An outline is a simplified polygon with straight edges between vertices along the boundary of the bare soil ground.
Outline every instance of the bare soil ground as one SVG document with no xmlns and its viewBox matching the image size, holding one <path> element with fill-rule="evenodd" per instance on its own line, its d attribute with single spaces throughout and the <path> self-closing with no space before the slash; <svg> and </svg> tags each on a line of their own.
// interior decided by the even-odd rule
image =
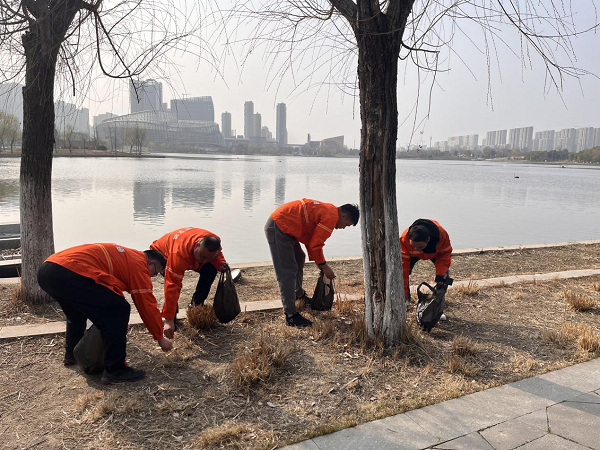
<svg viewBox="0 0 600 450">
<path fill-rule="evenodd" d="M 447 320 L 427 335 L 414 327 L 414 304 L 409 304 L 409 329 L 405 346 L 385 355 L 379 343 L 367 341 L 362 332 L 363 302 L 336 302 L 332 312 L 305 312 L 315 323 L 314 328 L 301 330 L 284 327 L 281 312 L 241 314 L 234 322 L 201 332 L 184 325 L 175 342 L 176 348 L 171 354 L 162 354 L 142 325 L 131 328 L 128 338 L 128 363 L 146 370 L 147 378 L 135 384 L 109 387 L 101 385 L 98 376 L 86 376 L 78 369 L 61 366 L 63 335 L 0 341 L 0 377 L 6 381 L 0 384 L 0 448 L 136 449 L 141 448 L 233 448 L 268 449 L 345 427 L 441 401 L 584 361 L 600 355 L 600 277 L 503 285 L 482 289 L 455 289 L 448 292 Z M 573 309 L 565 299 L 586 297 L 592 308 L 583 313 Z"/>
<path fill-rule="evenodd" d="M 567 270 L 600 268 L 600 244 L 592 244 L 528 250 L 487 252 L 480 254 L 457 255 L 452 258 L 451 275 L 455 280 L 481 279 L 518 274 L 544 273 Z M 0 326 L 18 325 L 59 320 L 64 320 L 61 309 L 56 303 L 34 307 L 27 307 L 14 300 L 16 286 L 7 286 L 0 284 Z M 242 279 L 236 284 L 238 294 L 241 301 L 271 300 L 280 298 L 275 276 L 272 266 L 254 267 L 245 267 L 238 265 L 243 271 Z M 335 282 L 336 292 L 360 295 L 364 293 L 364 280 L 362 260 L 333 261 L 331 265 L 337 276 Z M 421 261 L 416 264 L 411 279 L 413 287 L 421 281 L 433 281 L 435 274 L 433 263 L 427 261 Z M 180 301 L 180 308 L 186 308 L 195 290 L 198 274 L 194 272 L 187 272 L 184 281 Z M 319 272 L 314 263 L 307 263 L 305 270 L 305 279 L 304 286 L 311 296 L 317 280 Z M 163 301 L 163 279 L 159 276 L 154 279 L 154 293 L 161 306 Z M 216 280 L 209 298 L 213 297 L 217 285 Z"/>
</svg>

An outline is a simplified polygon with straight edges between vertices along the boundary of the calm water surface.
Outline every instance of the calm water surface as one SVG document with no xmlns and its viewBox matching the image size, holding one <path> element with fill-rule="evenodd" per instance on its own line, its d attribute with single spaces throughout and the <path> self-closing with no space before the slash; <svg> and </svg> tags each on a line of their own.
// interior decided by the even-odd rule
<svg viewBox="0 0 600 450">
<path fill-rule="evenodd" d="M 337 204 L 358 202 L 358 159 L 240 156 L 183 156 L 158 159 L 98 158 L 55 158 L 53 170 L 53 195 L 55 242 L 57 250 L 83 243 L 108 241 L 144 250 L 156 238 L 178 227 L 191 226 L 209 229 L 221 236 L 225 255 L 230 262 L 267 261 L 271 256 L 262 230 L 268 215 L 284 202 L 306 197 Z M 480 162 L 412 161 L 398 160 L 398 199 L 400 229 L 404 229 L 417 218 L 435 218 L 449 231 L 453 247 L 457 248 L 600 239 L 600 170 L 588 167 L 527 165 Z M 19 220 L 19 159 L 0 158 L 0 222 L 15 222 Z M 326 256 L 358 255 L 361 251 L 359 226 L 335 231 L 324 247 Z"/>
</svg>

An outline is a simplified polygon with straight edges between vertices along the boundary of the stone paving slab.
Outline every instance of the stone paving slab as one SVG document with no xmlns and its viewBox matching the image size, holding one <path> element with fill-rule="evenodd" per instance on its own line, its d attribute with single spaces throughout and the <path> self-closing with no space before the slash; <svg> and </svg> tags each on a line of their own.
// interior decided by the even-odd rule
<svg viewBox="0 0 600 450">
<path fill-rule="evenodd" d="M 519 447 L 519 450 L 588 450 L 587 448 L 574 442 L 570 441 L 558 436 L 550 434 L 548 434 L 532 442 Z"/>
<path fill-rule="evenodd" d="M 479 433 L 475 432 L 456 439 L 437 445 L 432 449 L 455 450 L 495 450 Z"/>
<path fill-rule="evenodd" d="M 565 402 L 549 407 L 548 411 L 549 426 L 551 433 L 562 437 L 593 449 L 600 449 L 600 403 L 591 403 Z"/>
<path fill-rule="evenodd" d="M 480 434 L 495 450 L 511 450 L 517 447 L 535 440 L 547 434 L 545 430 L 541 430 L 520 421 L 513 419 L 481 431 Z"/>
</svg>

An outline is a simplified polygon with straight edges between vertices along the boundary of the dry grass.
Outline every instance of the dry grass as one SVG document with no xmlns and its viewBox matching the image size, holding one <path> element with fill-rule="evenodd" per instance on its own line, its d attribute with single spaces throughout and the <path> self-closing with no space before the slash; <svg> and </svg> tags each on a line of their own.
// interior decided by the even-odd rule
<svg viewBox="0 0 600 450">
<path fill-rule="evenodd" d="M 457 355 L 450 355 L 447 360 L 447 367 L 449 372 L 453 374 L 461 374 L 468 377 L 476 377 L 479 373 L 479 369 L 475 366 Z"/>
<path fill-rule="evenodd" d="M 569 322 L 564 322 L 561 327 L 561 331 L 551 330 L 545 330 L 540 333 L 540 338 L 543 342 L 552 343 L 562 348 L 573 347 L 577 347 L 581 350 L 591 353 L 600 353 L 600 334 L 596 332 L 594 327 L 583 323 Z"/>
<path fill-rule="evenodd" d="M 513 367 L 513 371 L 516 373 L 526 373 L 526 374 L 534 372 L 538 367 L 538 362 L 529 355 L 518 354 L 512 358 L 510 362 Z"/>
<path fill-rule="evenodd" d="M 139 409 L 139 401 L 134 397 L 128 395 L 124 395 L 119 392 L 94 392 L 78 397 L 75 402 L 75 409 L 82 414 L 81 419 L 82 422 L 94 422 L 103 417 L 113 414 L 122 414 L 131 412 Z"/>
<path fill-rule="evenodd" d="M 594 331 L 592 327 L 589 327 L 582 332 L 578 339 L 578 344 L 581 349 L 587 352 L 596 354 L 600 353 L 600 335 Z"/>
<path fill-rule="evenodd" d="M 600 282 L 594 282 L 592 286 L 592 289 L 597 292 L 600 292 Z"/>
<path fill-rule="evenodd" d="M 21 281 L 18 286 L 15 290 L 10 296 L 8 301 L 5 306 L 6 310 L 16 315 L 25 313 L 29 313 L 31 310 L 30 306 L 24 301 L 23 290 Z"/>
<path fill-rule="evenodd" d="M 296 351 L 295 347 L 289 343 L 282 343 L 277 337 L 261 332 L 261 336 L 239 349 L 234 360 L 231 364 L 231 376 L 236 386 L 242 388 L 248 388 L 260 382 L 264 382 L 271 378 L 278 370 L 286 364 L 291 354 Z"/>
<path fill-rule="evenodd" d="M 564 290 L 560 293 L 571 308 L 577 311 L 583 312 L 592 310 L 596 308 L 597 304 L 596 300 L 586 295 L 570 290 Z"/>
<path fill-rule="evenodd" d="M 472 279 L 471 278 L 467 284 L 458 285 L 452 288 L 454 290 L 460 295 L 469 296 L 475 296 L 479 293 L 480 289 L 477 282 Z"/>
<path fill-rule="evenodd" d="M 471 356 L 476 354 L 480 352 L 480 347 L 474 341 L 467 337 L 461 335 L 459 336 L 455 336 L 452 342 L 452 348 L 453 354 L 461 356 Z"/>
<path fill-rule="evenodd" d="M 206 330 L 211 328 L 215 326 L 217 322 L 217 318 L 216 317 L 212 306 L 206 305 L 198 305 L 194 307 L 187 310 L 187 319 L 190 326 L 196 329 Z"/>
<path fill-rule="evenodd" d="M 237 424 L 231 421 L 227 421 L 220 425 L 209 428 L 203 431 L 199 436 L 196 442 L 197 448 L 206 449 L 240 449 L 245 448 L 244 442 L 247 442 L 255 436 L 251 428 L 244 425 Z"/>
</svg>

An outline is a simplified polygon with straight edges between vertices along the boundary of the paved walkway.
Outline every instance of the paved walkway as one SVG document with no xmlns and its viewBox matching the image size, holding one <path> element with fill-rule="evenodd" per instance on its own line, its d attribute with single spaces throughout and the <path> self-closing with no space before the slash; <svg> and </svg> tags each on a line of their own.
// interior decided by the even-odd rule
<svg viewBox="0 0 600 450">
<path fill-rule="evenodd" d="M 550 280 L 574 278 L 586 277 L 596 275 L 600 275 L 600 269 L 583 269 L 539 274 L 525 275 L 516 275 L 478 280 L 472 281 L 480 287 L 497 285 L 501 283 L 508 284 L 513 284 L 521 282 Z M 65 332 L 65 324 L 62 320 L 61 322 L 51 322 L 40 324 L 35 324 L 17 325 L 0 327 L 0 340 L 5 339 L 32 336 L 40 336 Z M 240 302 L 241 310 L 249 312 L 278 310 L 282 307 L 281 300 L 270 300 L 250 302 Z M 136 313 L 131 314 L 129 324 L 133 325 L 142 323 L 141 317 Z M 348 300 L 356 300 L 363 297 L 358 295 L 347 295 L 342 293 L 341 296 Z M 463 280 L 454 282 L 453 287 L 470 284 L 472 280 Z M 178 318 L 185 318 L 187 311 L 180 311 Z M 0 283 L 12 283 L 12 280 L 19 280 L 17 279 L 4 279 Z"/>
<path fill-rule="evenodd" d="M 563 369 L 513 383 L 371 422 L 286 447 L 287 450 L 406 450 L 429 449 L 508 450 L 517 448 L 525 450 L 559 450 L 600 449 L 600 358 Z"/>
</svg>

